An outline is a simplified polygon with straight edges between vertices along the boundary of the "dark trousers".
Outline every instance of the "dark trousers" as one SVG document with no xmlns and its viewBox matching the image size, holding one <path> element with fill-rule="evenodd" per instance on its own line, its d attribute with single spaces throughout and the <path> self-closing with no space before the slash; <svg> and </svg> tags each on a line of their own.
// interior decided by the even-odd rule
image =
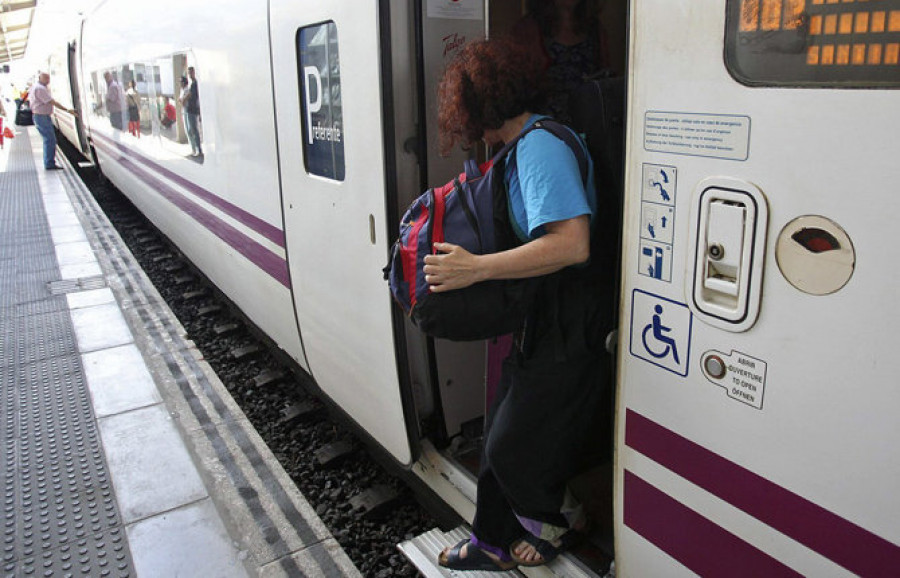
<svg viewBox="0 0 900 578">
<path fill-rule="evenodd" d="M 496 399 L 487 416 L 485 426 L 485 444 L 480 471 L 473 532 L 480 540 L 505 550 L 526 532 L 515 514 L 561 527 L 568 527 L 568 522 L 560 512 L 568 483 L 584 465 L 583 457 L 596 427 L 602 401 L 607 399 L 608 356 L 588 354 L 558 362 L 554 355 L 556 350 L 550 337 L 534 357 L 524 361 L 515 353 L 506 360 Z"/>
</svg>

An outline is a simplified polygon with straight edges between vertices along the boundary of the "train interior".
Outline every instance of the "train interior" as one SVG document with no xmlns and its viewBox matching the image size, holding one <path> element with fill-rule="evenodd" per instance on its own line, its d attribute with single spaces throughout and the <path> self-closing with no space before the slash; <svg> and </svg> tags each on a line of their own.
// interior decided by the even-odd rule
<svg viewBox="0 0 900 578">
<path fill-rule="evenodd" d="M 417 363 L 414 355 L 410 355 L 414 384 L 422 384 L 427 378 L 415 376 L 417 366 L 421 375 L 428 374 L 429 387 L 418 385 L 415 389 L 423 444 L 460 472 L 454 479 L 465 478 L 471 497 L 479 466 L 483 429 L 483 420 L 499 378 L 500 363 L 509 350 L 511 340 L 509 336 L 487 342 L 465 343 L 437 340 L 418 340 L 416 330 L 407 331 L 409 351 L 428 351 Z M 608 411 L 597 419 L 610 435 L 601 435 L 596 447 L 586 448 L 586 470 L 570 484 L 570 488 L 585 506 L 592 523 L 591 540 L 576 552 L 580 560 L 594 571 L 605 571 L 613 554 L 612 540 L 613 528 L 612 512 L 613 396 L 610 392 Z M 626 68 L 627 2 L 623 0 L 608 0 L 595 3 L 593 19 L 603 52 L 599 76 L 623 77 Z M 522 23 L 534 19 L 528 7 L 537 3 L 524 0 L 494 0 L 489 2 L 486 36 L 495 37 L 517 33 Z M 424 74 L 427 78 L 425 95 L 435 93 L 436 72 L 429 69 L 429 51 L 447 51 L 448 36 L 451 42 L 463 34 L 457 31 L 431 30 L 425 29 Z M 445 182 L 458 173 L 463 153 L 458 151 L 450 159 L 429 157 L 427 168 L 428 187 Z M 436 130 L 435 105 L 426 101 L 429 154 L 433 154 Z M 606 375 L 612 392 L 614 378 Z M 474 153 L 483 159 L 485 150 Z M 436 46 L 428 47 L 429 37 Z M 614 285 L 618 280 L 611 277 L 609 282 Z M 426 17 L 423 26 L 430 25 Z M 618 145 L 624 149 L 624 140 Z"/>
</svg>

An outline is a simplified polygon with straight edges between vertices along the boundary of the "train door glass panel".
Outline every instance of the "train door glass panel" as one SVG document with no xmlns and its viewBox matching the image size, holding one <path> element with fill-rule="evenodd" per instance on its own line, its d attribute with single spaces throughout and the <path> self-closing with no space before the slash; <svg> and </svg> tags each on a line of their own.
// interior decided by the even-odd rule
<svg viewBox="0 0 900 578">
<path fill-rule="evenodd" d="M 301 99 L 304 142 L 304 163 L 309 173 L 340 181 L 344 180 L 345 175 L 341 97 L 340 67 L 337 30 L 333 21 L 301 29 L 298 34 L 297 41 L 298 60 L 300 64 Z"/>
<path fill-rule="evenodd" d="M 900 0 L 880 0 L 876 2 L 826 2 L 819 0 L 729 0 L 726 35 L 726 62 L 732 75 L 742 83 L 767 85 L 881 87 L 900 85 Z"/>
</svg>

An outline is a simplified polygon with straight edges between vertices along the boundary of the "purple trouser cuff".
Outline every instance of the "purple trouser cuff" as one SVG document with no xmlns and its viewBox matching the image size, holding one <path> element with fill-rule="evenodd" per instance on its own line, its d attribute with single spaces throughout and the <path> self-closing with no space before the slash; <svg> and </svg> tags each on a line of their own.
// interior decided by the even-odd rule
<svg viewBox="0 0 900 578">
<path fill-rule="evenodd" d="M 496 547 L 480 540 L 472 533 L 470 537 L 470 544 L 475 546 L 498 557 L 501 561 L 506 562 L 511 561 L 512 559 L 508 552 L 507 552 L 501 548 Z"/>
</svg>

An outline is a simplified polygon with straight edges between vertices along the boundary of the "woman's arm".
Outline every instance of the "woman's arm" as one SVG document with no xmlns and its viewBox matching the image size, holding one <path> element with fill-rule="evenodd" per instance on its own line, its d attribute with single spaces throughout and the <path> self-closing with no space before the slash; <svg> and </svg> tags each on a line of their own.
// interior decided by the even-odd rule
<svg viewBox="0 0 900 578">
<path fill-rule="evenodd" d="M 543 275 L 555 272 L 567 266 L 587 262 L 590 252 L 590 227 L 588 214 L 570 219 L 545 224 L 546 234 L 521 246 L 502 252 L 485 255 L 475 255 L 456 245 L 448 243 L 435 244 L 435 248 L 442 254 L 426 256 L 424 269 L 426 281 L 434 293 L 463 288 L 482 281 L 501 279 L 516 279 Z"/>
</svg>

